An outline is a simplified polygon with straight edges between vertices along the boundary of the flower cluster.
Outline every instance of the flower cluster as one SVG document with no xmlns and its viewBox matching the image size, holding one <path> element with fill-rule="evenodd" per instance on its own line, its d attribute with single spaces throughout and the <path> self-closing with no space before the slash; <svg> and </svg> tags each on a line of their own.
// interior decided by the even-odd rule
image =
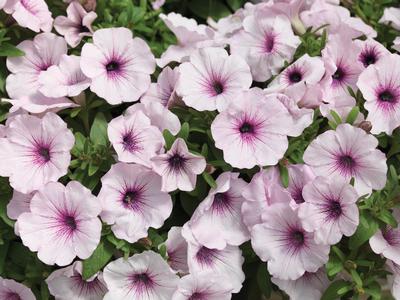
<svg viewBox="0 0 400 300">
<path fill-rule="evenodd" d="M 0 0 L 0 9 L 21 26 L 37 33 L 33 38 L 21 41 L 15 48 L 23 55 L 7 57 L 6 102 L 9 107 L 6 123 L 0 126 L 0 176 L 5 177 L 12 189 L 4 217 L 13 227 L 11 234 L 49 268 L 41 285 L 56 299 L 217 300 L 241 297 L 255 264 L 259 280 L 283 291 L 293 299 L 320 299 L 331 282 L 339 287 L 335 296 L 366 294 L 376 297 L 373 269 L 379 265 L 379 274 L 392 274 L 392 295 L 400 300 L 400 215 L 395 206 L 398 189 L 400 106 L 400 54 L 400 37 L 393 41 L 393 49 L 381 43 L 376 29 L 333 0 L 273 0 L 246 4 L 231 15 L 205 25 L 174 12 L 159 14 L 160 21 L 176 35 L 176 44 L 170 45 L 157 59 L 149 42 L 127 26 L 96 26 L 97 18 L 108 18 L 91 10 L 88 1 L 67 1 L 65 13 L 54 18 L 45 0 Z M 36 299 L 31 289 L 11 279 L 0 278 L 0 299 Z M 387 8 L 378 25 L 400 31 L 400 8 Z M 159 12 L 165 1 L 153 1 L 153 14 Z M 371 264 L 361 252 L 366 250 L 377 257 Z M 356 283 L 346 285 L 347 276 Z"/>
</svg>

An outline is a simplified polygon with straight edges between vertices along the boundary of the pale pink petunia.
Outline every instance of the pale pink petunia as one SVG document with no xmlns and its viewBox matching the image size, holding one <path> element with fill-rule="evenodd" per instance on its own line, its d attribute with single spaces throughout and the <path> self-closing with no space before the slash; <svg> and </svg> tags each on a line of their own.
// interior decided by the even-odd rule
<svg viewBox="0 0 400 300">
<path fill-rule="evenodd" d="M 288 171 L 288 190 L 293 200 L 291 204 L 293 208 L 297 208 L 300 204 L 304 202 L 303 191 L 304 186 L 315 178 L 314 174 L 310 167 L 304 164 L 292 164 L 287 167 Z"/>
<path fill-rule="evenodd" d="M 356 230 L 359 223 L 359 211 L 356 203 L 359 197 L 354 187 L 339 178 L 334 178 L 316 177 L 313 181 L 309 183 L 304 187 L 303 192 L 304 203 L 299 205 L 298 214 L 305 230 L 314 233 L 315 240 L 319 243 L 333 245 L 339 242 L 343 235 L 348 236 L 352 236 Z"/>
<path fill-rule="evenodd" d="M 348 116 L 352 109 L 357 105 L 355 98 L 346 94 L 342 94 L 344 95 L 339 95 L 325 99 L 319 107 L 322 116 L 326 117 L 327 119 L 336 123 L 336 121 L 332 114 L 333 110 L 341 119 L 344 124 Z M 358 124 L 365 119 L 363 113 L 359 112 L 353 124 Z"/>
<path fill-rule="evenodd" d="M 398 38 L 397 36 L 393 42 L 394 45 L 391 47 L 398 52 L 400 52 L 400 35 Z"/>
<path fill-rule="evenodd" d="M 249 89 L 252 82 L 252 78 L 249 67 L 245 61 L 239 56 L 235 55 L 228 55 L 227 51 L 221 48 L 210 47 L 200 49 L 192 54 L 189 61 L 182 63 L 179 67 L 180 76 L 177 85 L 177 93 L 181 96 L 184 103 L 189 106 L 201 111 L 205 110 L 210 111 L 215 110 L 222 111 L 228 108 L 229 106 L 241 92 Z"/>
<path fill-rule="evenodd" d="M 165 3 L 166 0 L 153 0 L 151 4 L 153 9 L 156 10 L 160 9 Z"/>
<path fill-rule="evenodd" d="M 164 144 L 164 139 L 160 131 L 157 127 L 151 125 L 150 119 L 141 111 L 137 111 L 130 115 L 117 117 L 110 121 L 108 125 L 108 136 L 111 143 L 117 153 L 119 161 L 138 163 L 150 167 L 151 165 L 150 159 L 156 155 L 162 148 Z"/>
<path fill-rule="evenodd" d="M 169 64 L 171 62 L 182 62 L 193 52 L 200 48 L 216 44 L 213 40 L 214 32 L 211 28 L 202 24 L 197 24 L 196 20 L 184 17 L 178 13 L 171 12 L 168 15 L 160 14 L 160 18 L 164 21 L 165 25 L 174 33 L 177 39 L 177 45 L 170 45 L 168 48 L 157 61 L 158 66 L 162 68 Z"/>
<path fill-rule="evenodd" d="M 270 274 L 274 277 L 285 280 L 295 280 L 301 277 L 306 272 L 315 272 L 327 262 L 329 258 L 330 245 L 318 245 L 314 240 L 314 234 L 306 231 L 303 227 L 295 211 L 287 204 L 275 204 L 269 209 L 264 211 L 262 217 L 263 223 L 255 225 L 251 232 L 251 238 L 252 246 L 257 255 L 264 261 L 268 261 L 268 269 Z"/>
<path fill-rule="evenodd" d="M 30 289 L 24 285 L 11 279 L 7 279 L 0 277 L 0 299 L 3 300 L 35 300 L 36 298 Z"/>
<path fill-rule="evenodd" d="M 149 47 L 143 39 L 137 37 L 133 38 L 132 33 L 129 29 L 120 27 L 121 28 L 109 28 L 97 30 L 93 35 L 93 43 L 87 43 L 83 46 L 81 54 L 81 67 L 84 74 L 92 80 L 90 89 L 100 97 L 104 98 L 107 102 L 114 105 L 123 102 L 132 102 L 138 100 L 143 93 L 147 90 L 150 84 L 150 75 L 155 71 L 155 59 Z"/>
<path fill-rule="evenodd" d="M 362 93 L 366 101 L 364 106 L 368 112 L 368 115 L 366 120 L 371 122 L 372 126 L 371 132 L 374 134 L 378 134 L 384 132 L 391 136 L 394 129 L 400 126 L 400 56 L 396 54 L 392 54 L 384 57 L 375 64 L 368 67 L 360 76 L 357 85 Z"/>
<path fill-rule="evenodd" d="M 293 119 L 287 109 L 276 97 L 276 95 L 265 95 L 263 91 L 257 88 L 253 88 L 239 96 L 231 107 L 217 116 L 211 125 L 211 131 L 217 148 L 223 150 L 224 160 L 234 167 L 241 168 L 252 168 L 257 165 L 265 166 L 268 165 L 275 165 L 283 156 L 288 146 L 287 136 L 292 129 L 293 125 Z"/>
<path fill-rule="evenodd" d="M 325 68 L 326 72 L 321 84 L 324 90 L 324 98 L 329 99 L 336 96 L 343 96 L 348 94 L 348 87 L 351 87 L 355 92 L 357 88 L 356 83 L 360 74 L 364 68 L 362 63 L 358 59 L 359 47 L 353 42 L 348 34 L 342 33 L 344 34 L 337 34 L 330 36 L 325 48 L 322 51 L 322 58 L 325 64 Z"/>
<path fill-rule="evenodd" d="M 232 296 L 232 288 L 229 282 L 218 276 L 212 275 L 205 273 L 195 273 L 182 277 L 179 282 L 177 289 L 173 295 L 171 300 L 230 300 Z"/>
<path fill-rule="evenodd" d="M 269 87 L 276 91 L 278 91 L 294 99 L 297 103 L 303 100 L 311 101 L 308 99 L 307 91 L 320 82 L 325 72 L 324 64 L 320 57 L 311 57 L 307 54 L 305 54 L 284 70 L 274 80 Z"/>
<path fill-rule="evenodd" d="M 117 299 L 134 300 L 170 300 L 177 287 L 179 277 L 173 273 L 168 265 L 159 254 L 152 251 L 146 251 L 139 254 L 136 254 L 127 259 L 121 258 L 111 262 L 105 267 L 103 276 L 109 290 L 103 300 L 113 300 Z"/>
<path fill-rule="evenodd" d="M 118 238 L 127 240 L 128 242 L 133 243 L 142 238 L 146 237 L 149 227 L 160 228 L 166 219 L 170 216 L 172 209 L 172 202 L 169 194 L 161 191 L 161 177 L 149 169 L 136 164 L 116 163 L 102 178 L 102 187 L 98 196 L 102 209 L 101 217 L 103 221 L 110 225 L 113 232 Z"/>
<path fill-rule="evenodd" d="M 166 107 L 159 103 L 155 101 L 149 101 L 142 103 L 137 103 L 131 106 L 126 110 L 125 115 L 128 116 L 134 114 L 138 111 L 142 112 L 150 119 L 151 125 L 156 126 L 162 133 L 166 129 L 174 135 L 178 134 L 181 128 L 180 119 Z"/>
<path fill-rule="evenodd" d="M 73 264 L 65 268 L 56 270 L 57 271 L 52 272 L 46 280 L 47 285 L 51 294 L 58 300 L 102 300 L 107 290 L 103 279 L 102 272 L 98 272 L 85 281 L 82 276 L 82 261 L 75 261 Z"/>
<path fill-rule="evenodd" d="M 231 283 L 233 292 L 236 293 L 242 288 L 242 284 L 245 278 L 245 275 L 242 269 L 242 267 L 244 260 L 241 249 L 237 246 L 233 246 L 229 245 L 221 250 L 208 248 L 198 242 L 193 236 L 190 229 L 187 225 L 183 226 L 182 233 L 188 244 L 188 265 L 190 274 L 196 274 L 203 273 L 213 275 L 217 275 L 221 277 L 221 280 Z"/>
<path fill-rule="evenodd" d="M 7 214 L 10 219 L 17 220 L 19 216 L 23 213 L 31 211 L 30 210 L 30 204 L 31 200 L 35 193 L 36 192 L 32 192 L 27 194 L 21 193 L 15 190 L 14 189 L 13 194 L 13 195 L 7 206 Z"/>
<path fill-rule="evenodd" d="M 7 4 L 8 0 L 0 0 L 0 9 L 3 9 Z"/>
<path fill-rule="evenodd" d="M 78 1 L 73 1 L 67 8 L 67 17 L 63 16 L 59 16 L 55 18 L 54 25 L 55 29 L 59 34 L 63 35 L 68 44 L 72 47 L 78 46 L 84 36 L 92 36 L 93 32 L 91 25 L 97 17 L 96 13 L 92 11 L 91 12 L 87 12 Z"/>
<path fill-rule="evenodd" d="M 13 18 L 17 21 L 18 25 L 22 27 L 28 28 L 36 32 L 42 31 L 46 32 L 50 32 L 53 26 L 53 19 L 48 7 L 44 0 L 8 0 L 4 9 L 6 13 L 11 14 Z"/>
<path fill-rule="evenodd" d="M 262 170 L 254 175 L 251 181 L 247 186 L 243 188 L 242 195 L 244 199 L 242 206 L 242 215 L 243 221 L 250 231 L 254 225 L 262 223 L 261 216 L 264 210 L 268 209 L 272 204 L 281 202 L 284 203 L 288 203 L 292 200 L 291 196 L 281 183 L 280 173 L 278 167 L 272 167 L 266 170 Z"/>
<path fill-rule="evenodd" d="M 78 96 L 79 94 L 90 86 L 90 81 L 82 72 L 80 66 L 80 57 L 73 55 L 68 56 L 64 54 L 61 58 L 58 66 L 51 66 L 45 71 L 41 72 L 38 79 L 40 84 L 39 91 L 47 97 L 62 97 L 66 96 L 71 97 Z"/>
<path fill-rule="evenodd" d="M 338 176 L 349 182 L 354 177 L 354 186 L 360 196 L 365 194 L 369 194 L 373 190 L 379 190 L 385 187 L 387 167 L 385 154 L 376 148 L 378 145 L 378 140 L 373 136 L 368 134 L 362 129 L 346 124 L 340 124 L 335 131 L 331 130 L 325 132 L 313 140 L 305 152 L 303 158 L 305 163 L 310 166 L 316 175 L 328 177 L 334 176 Z"/>
<path fill-rule="evenodd" d="M 178 67 L 172 68 L 168 66 L 163 69 L 159 75 L 157 79 L 157 83 L 152 83 L 146 93 L 141 97 L 140 102 L 146 104 L 156 102 L 161 103 L 165 107 L 169 108 L 179 102 L 179 98 L 176 93 L 176 87 L 178 80 L 179 76 L 179 72 Z"/>
<path fill-rule="evenodd" d="M 100 241 L 100 238 L 102 225 L 98 217 L 101 209 L 95 196 L 92 195 L 90 191 L 77 181 L 71 181 L 65 186 L 57 182 L 51 182 L 46 185 L 35 194 L 31 201 L 30 208 L 30 212 L 21 214 L 18 219 L 18 227 L 21 238 L 24 245 L 34 252 L 38 252 L 38 258 L 45 263 L 51 265 L 56 264 L 60 266 L 64 266 L 70 264 L 76 256 L 82 259 L 87 259 L 93 253 Z"/>
<path fill-rule="evenodd" d="M 182 227 L 174 227 L 169 230 L 167 239 L 165 242 L 168 258 L 168 262 L 171 268 L 177 272 L 182 273 L 188 273 L 187 250 L 187 244 L 186 240 L 182 237 Z"/>
<path fill-rule="evenodd" d="M 390 288 L 391 293 L 393 297 L 397 300 L 400 299 L 400 266 L 393 262 L 387 259 L 386 264 L 388 267 L 389 271 L 391 271 L 393 275 L 388 276 L 388 281 Z"/>
<path fill-rule="evenodd" d="M 206 167 L 206 162 L 204 157 L 190 153 L 185 141 L 178 137 L 174 142 L 169 151 L 164 154 L 160 154 L 151 158 L 152 166 L 153 170 L 162 177 L 162 191 L 169 192 L 178 189 L 182 191 L 192 191 L 196 186 L 197 175 L 202 173 Z"/>
<path fill-rule="evenodd" d="M 277 15 L 265 14 L 262 12 L 256 11 L 254 14 L 246 17 L 243 22 L 243 30 L 233 36 L 230 42 L 230 49 L 233 54 L 241 56 L 245 59 L 251 68 L 251 72 L 255 81 L 266 81 L 273 75 L 277 74 L 279 69 L 283 67 L 285 61 L 291 61 L 297 47 L 300 43 L 300 39 L 293 33 L 289 19 L 283 15 Z"/>
<path fill-rule="evenodd" d="M 379 19 L 379 23 L 387 24 L 391 26 L 397 30 L 400 30 L 400 8 L 394 7 L 387 7 L 386 9 L 385 7 L 384 13 L 380 20 Z"/>
<path fill-rule="evenodd" d="M 383 45 L 371 38 L 370 38 L 366 40 L 355 40 L 354 43 L 358 46 L 360 50 L 358 55 L 358 59 L 366 69 L 370 64 L 375 64 L 384 56 L 390 54 L 390 51 L 386 49 Z"/>
<path fill-rule="evenodd" d="M 288 294 L 291 300 L 320 300 L 323 293 L 329 286 L 330 282 L 326 274 L 326 270 L 324 268 L 320 268 L 317 272 L 313 273 L 306 272 L 299 279 L 295 280 L 284 280 L 272 277 L 271 281 L 287 294 Z"/>
<path fill-rule="evenodd" d="M 244 200 L 242 196 L 242 190 L 248 184 L 243 180 L 238 178 L 239 173 L 224 172 L 216 180 L 217 188 L 211 189 L 207 197 L 202 201 L 193 214 L 187 225 L 196 240 L 205 247 L 222 250 L 228 245 L 238 246 L 249 239 L 249 233 L 242 219 L 241 212 L 241 207 Z M 215 232 L 210 231 L 210 228 L 214 228 Z"/>
<path fill-rule="evenodd" d="M 29 193 L 40 188 L 46 183 L 56 181 L 67 173 L 71 157 L 70 151 L 74 144 L 74 137 L 71 131 L 67 127 L 67 125 L 60 117 L 53 113 L 47 113 L 42 119 L 26 114 L 16 115 L 12 120 L 8 126 L 7 133 L 7 138 L 0 138 L 0 156 L 2 163 L 0 166 L 0 175 L 10 177 L 10 184 L 16 190 L 23 193 Z"/>
</svg>

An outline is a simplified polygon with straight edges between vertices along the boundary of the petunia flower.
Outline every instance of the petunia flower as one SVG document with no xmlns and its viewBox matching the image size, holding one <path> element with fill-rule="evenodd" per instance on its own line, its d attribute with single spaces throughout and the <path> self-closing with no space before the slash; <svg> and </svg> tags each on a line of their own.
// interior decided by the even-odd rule
<svg viewBox="0 0 400 300">
<path fill-rule="evenodd" d="M 290 21 L 286 16 L 282 15 L 267 14 L 261 11 L 256 11 L 254 14 L 246 17 L 243 22 L 243 30 L 233 36 L 230 42 L 230 49 L 232 54 L 241 56 L 246 60 L 250 67 L 254 81 L 266 81 L 273 75 L 277 74 L 279 69 L 283 67 L 285 61 L 289 61 L 292 59 L 296 49 L 300 43 L 300 39 L 293 33 Z"/>
<path fill-rule="evenodd" d="M 232 286 L 233 293 L 237 293 L 242 288 L 242 284 L 245 278 L 245 275 L 242 269 L 242 265 L 244 261 L 241 249 L 237 246 L 231 246 L 229 245 L 225 248 L 221 250 L 208 248 L 198 243 L 192 234 L 190 228 L 186 225 L 183 226 L 182 233 L 183 237 L 185 238 L 188 244 L 188 265 L 190 274 L 196 274 L 203 273 L 213 275 L 217 275 L 221 277 L 223 281 L 229 282 Z"/>
<path fill-rule="evenodd" d="M 150 119 L 141 111 L 139 111 L 127 116 L 120 116 L 110 121 L 108 125 L 108 136 L 110 141 L 118 155 L 118 160 L 124 162 L 132 162 L 141 164 L 150 167 L 151 164 L 150 159 L 160 151 L 164 144 L 164 139 L 159 129 L 151 125 Z"/>
<path fill-rule="evenodd" d="M 252 168 L 257 165 L 265 166 L 268 165 L 275 165 L 283 156 L 288 146 L 287 136 L 293 126 L 293 119 L 284 105 L 277 99 L 275 95 L 265 95 L 263 91 L 257 88 L 253 88 L 239 96 L 231 107 L 217 116 L 211 125 L 211 130 L 215 143 L 216 147 L 222 150 L 226 162 L 237 168 Z"/>
<path fill-rule="evenodd" d="M 168 265 L 159 254 L 152 251 L 146 251 L 139 254 L 136 254 L 127 259 L 121 258 L 111 262 L 105 267 L 103 276 L 109 291 L 105 295 L 104 300 L 124 299 L 129 300 L 134 300 L 138 299 L 145 300 L 166 300 L 171 298 L 177 287 L 179 277 L 173 273 Z"/>
<path fill-rule="evenodd" d="M 33 113 L 42 113 L 49 109 L 60 108 L 65 108 L 75 106 L 75 104 L 67 98 L 63 97 L 57 98 L 50 98 L 45 96 L 39 92 L 40 85 L 39 78 L 41 74 L 52 66 L 59 64 L 63 55 L 67 53 L 67 45 L 64 39 L 52 33 L 42 33 L 35 36 L 33 40 L 26 40 L 17 45 L 17 48 L 24 51 L 25 55 L 18 57 L 7 57 L 7 68 L 11 73 L 6 80 L 6 89 L 13 105 Z"/>
<path fill-rule="evenodd" d="M 389 25 L 397 30 L 400 30 L 400 8 L 394 7 L 386 7 L 384 10 L 384 11 L 383 15 L 379 21 L 379 23 L 381 23 Z"/>
<path fill-rule="evenodd" d="M 216 180 L 217 188 L 211 189 L 207 197 L 202 201 L 193 214 L 187 225 L 196 240 L 205 247 L 222 250 L 228 245 L 238 246 L 249 239 L 249 233 L 245 225 L 242 220 L 241 211 L 241 207 L 244 201 L 242 194 L 243 188 L 247 185 L 245 181 L 239 178 L 239 173 L 224 172 Z M 213 228 L 219 234 L 214 234 L 214 232 L 210 232 L 209 228 Z"/>
<path fill-rule="evenodd" d="M 366 120 L 372 123 L 371 133 L 377 134 L 384 132 L 391 135 L 394 129 L 400 126 L 400 55 L 394 54 L 385 56 L 375 64 L 367 68 L 360 76 L 357 85 L 362 93 L 366 101 L 364 106 L 368 112 L 368 115 Z"/>
<path fill-rule="evenodd" d="M 262 218 L 261 218 L 263 211 L 267 209 L 275 203 L 289 203 L 292 201 L 291 196 L 287 190 L 283 186 L 281 182 L 280 173 L 278 167 L 272 167 L 266 170 L 262 170 L 254 175 L 250 183 L 242 189 L 242 194 L 244 201 L 241 208 L 243 221 L 250 232 L 254 225 L 262 223 Z"/>
<path fill-rule="evenodd" d="M 35 192 L 32 192 L 27 194 L 21 193 L 15 190 L 14 189 L 13 194 L 13 195 L 11 199 L 7 205 L 7 215 L 10 219 L 17 220 L 19 216 L 23 213 L 31 211 L 30 210 L 30 204 Z"/>
<path fill-rule="evenodd" d="M 184 140 L 180 138 L 177 138 L 167 153 L 158 155 L 151 158 L 152 166 L 153 170 L 162 177 L 162 191 L 169 192 L 178 189 L 182 191 L 193 191 L 196 185 L 197 175 L 202 173 L 206 167 L 206 161 L 202 156 L 196 155 L 190 153 Z"/>
<path fill-rule="evenodd" d="M 355 98 L 347 94 L 342 95 L 338 95 L 328 98 L 324 99 L 324 101 L 319 107 L 322 116 L 326 117 L 327 119 L 336 123 L 337 122 L 333 116 L 331 110 L 337 113 L 341 119 L 344 124 L 348 116 L 351 111 L 357 104 Z M 354 120 L 353 125 L 358 125 L 361 121 L 365 120 L 365 116 L 360 111 Z"/>
<path fill-rule="evenodd" d="M 304 162 L 311 167 L 313 171 L 316 175 L 325 177 L 338 176 L 349 182 L 354 177 L 354 186 L 359 195 L 369 194 L 373 190 L 381 190 L 385 185 L 387 168 L 385 155 L 379 150 L 375 148 L 378 146 L 378 140 L 373 136 L 368 134 L 362 129 L 346 124 L 340 124 L 335 130 L 330 130 L 323 133 L 313 140 L 303 155 Z"/>
<path fill-rule="evenodd" d="M 57 16 L 54 22 L 54 26 L 56 30 L 59 34 L 63 35 L 68 44 L 73 48 L 79 45 L 83 37 L 88 36 L 92 36 L 93 32 L 91 25 L 96 18 L 97 18 L 97 14 L 93 11 L 87 12 L 78 1 L 73 1 L 75 2 L 71 2 L 67 8 L 67 17 L 63 16 Z"/>
<path fill-rule="evenodd" d="M 9 300 L 35 300 L 36 298 L 30 289 L 24 285 L 18 282 L 11 279 L 5 279 L 0 277 L 0 299 Z"/>
<path fill-rule="evenodd" d="M 47 97 L 62 97 L 67 96 L 71 97 L 78 96 L 79 94 L 90 86 L 90 81 L 82 72 L 80 66 L 80 57 L 73 55 L 67 56 L 69 55 L 62 55 L 58 66 L 51 66 L 45 71 L 41 72 L 38 79 L 40 84 L 39 91 Z"/>
<path fill-rule="evenodd" d="M 84 74 L 92 80 L 90 88 L 94 93 L 103 98 L 110 104 L 114 105 L 123 102 L 132 102 L 138 100 L 143 93 L 147 90 L 150 84 L 150 75 L 155 71 L 155 59 L 149 47 L 143 39 L 137 37 L 133 38 L 132 33 L 128 28 L 110 28 L 97 30 L 93 35 L 93 44 L 89 43 L 84 44 L 81 54 L 81 68 Z"/>
<path fill-rule="evenodd" d="M 304 164 L 292 164 L 288 166 L 288 190 L 292 198 L 295 203 L 291 203 L 293 207 L 296 207 L 305 201 L 303 195 L 303 190 L 305 185 L 313 180 L 316 177 L 310 167 Z"/>
<path fill-rule="evenodd" d="M 318 245 L 314 240 L 314 234 L 307 232 L 301 224 L 300 220 L 297 215 L 288 204 L 275 204 L 269 209 L 264 211 L 262 217 L 263 223 L 255 225 L 251 232 L 251 240 L 252 246 L 257 255 L 264 261 L 268 261 L 268 271 L 274 277 L 284 280 L 295 280 L 303 276 L 305 272 L 315 272 L 327 262 L 329 258 L 330 245 Z"/>
<path fill-rule="evenodd" d="M 178 284 L 177 290 L 175 292 L 172 297 L 172 300 L 216 300 L 230 300 L 232 296 L 232 288 L 229 282 L 218 276 L 214 276 L 206 273 L 202 273 L 196 274 L 190 274 L 181 278 Z"/>
<path fill-rule="evenodd" d="M 329 286 L 330 282 L 326 274 L 326 270 L 324 268 L 320 268 L 317 272 L 313 273 L 306 272 L 299 279 L 295 280 L 284 280 L 272 277 L 271 281 L 287 294 L 288 294 L 291 300 L 301 300 L 305 299 L 310 300 L 320 300 L 323 293 Z"/>
<path fill-rule="evenodd" d="M 394 41 L 393 42 L 394 45 L 391 47 L 398 52 L 400 52 L 400 37 L 396 37 Z"/>
<path fill-rule="evenodd" d="M 133 243 L 142 238 L 147 236 L 147 231 L 149 227 L 160 228 L 166 219 L 170 216 L 172 209 L 172 203 L 170 195 L 161 191 L 161 177 L 149 169 L 136 164 L 116 163 L 102 178 L 102 187 L 98 196 L 100 202 L 102 207 L 101 217 L 103 221 L 110 225 L 113 232 L 118 238 L 127 240 L 128 242 Z"/>
<path fill-rule="evenodd" d="M 65 268 L 56 270 L 57 271 L 52 272 L 46 280 L 47 285 L 51 294 L 58 300 L 68 300 L 72 299 L 77 300 L 102 300 L 107 290 L 102 276 L 102 272 L 98 272 L 87 280 L 84 280 L 82 276 L 82 261 L 75 261 L 73 264 Z"/>
<path fill-rule="evenodd" d="M 381 44 L 373 39 L 369 38 L 369 39 L 362 41 L 364 40 L 355 40 L 354 42 L 360 49 L 358 56 L 358 59 L 366 69 L 370 64 L 375 64 L 384 56 L 390 54 L 390 51 L 389 51 Z"/>
<path fill-rule="evenodd" d="M 29 193 L 40 188 L 47 183 L 56 181 L 67 173 L 71 157 L 70 151 L 74 144 L 74 137 L 71 131 L 67 127 L 67 125 L 60 117 L 53 113 L 47 113 L 42 119 L 26 114 L 16 115 L 9 124 L 6 138 L 0 138 L 0 158 L 2 162 L 0 165 L 0 175 L 10 177 L 10 184 L 16 190 L 22 193 Z"/>
<path fill-rule="evenodd" d="M 168 262 L 171 268 L 177 272 L 184 273 L 188 273 L 187 250 L 187 244 L 186 240 L 182 237 L 182 227 L 173 226 L 169 231 L 167 239 L 165 242 L 168 258 Z"/>
<path fill-rule="evenodd" d="M 98 216 L 101 210 L 96 198 L 92 195 L 90 191 L 77 181 L 71 181 L 65 187 L 61 183 L 53 182 L 47 184 L 35 194 L 31 201 L 30 208 L 30 212 L 24 213 L 18 217 L 18 227 L 21 238 L 24 245 L 34 252 L 38 252 L 38 258 L 45 263 L 51 265 L 56 264 L 60 266 L 64 266 L 70 264 L 76 256 L 82 259 L 89 258 L 99 244 L 102 226 Z"/>
<path fill-rule="evenodd" d="M 390 288 L 391 293 L 394 298 L 396 299 L 400 299 L 400 266 L 389 260 L 386 260 L 386 265 L 392 274 L 387 277 Z"/>
<path fill-rule="evenodd" d="M 354 187 L 340 179 L 320 177 L 318 177 L 306 185 L 303 190 L 303 197 L 305 202 L 300 205 L 298 210 L 298 214 L 305 230 L 310 232 L 314 232 L 315 240 L 319 243 L 331 245 L 338 243 L 341 239 L 343 235 L 348 236 L 353 235 L 356 230 L 359 223 L 359 211 L 356 203 L 359 197 Z"/>
<path fill-rule="evenodd" d="M 42 31 L 46 32 L 50 32 L 53 26 L 53 19 L 51 14 L 45 1 L 43 0 L 8 0 L 4 8 L 5 12 L 12 15 L 12 16 L 17 22 L 19 26 L 30 29 L 33 31 L 38 32 Z"/>
</svg>

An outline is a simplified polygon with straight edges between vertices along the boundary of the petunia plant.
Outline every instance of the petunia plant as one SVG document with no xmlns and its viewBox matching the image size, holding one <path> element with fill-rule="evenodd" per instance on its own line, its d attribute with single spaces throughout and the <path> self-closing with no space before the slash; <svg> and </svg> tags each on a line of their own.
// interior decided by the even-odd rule
<svg viewBox="0 0 400 300">
<path fill-rule="evenodd" d="M 397 0 L 183 0 L 0 0 L 0 300 L 156 300 L 373 299 L 400 299 L 400 10 Z"/>
</svg>

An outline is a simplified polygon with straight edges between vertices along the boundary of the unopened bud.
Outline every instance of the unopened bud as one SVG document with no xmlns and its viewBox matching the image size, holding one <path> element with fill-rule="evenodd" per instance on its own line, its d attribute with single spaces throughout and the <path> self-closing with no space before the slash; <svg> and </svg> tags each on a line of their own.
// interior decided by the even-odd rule
<svg viewBox="0 0 400 300">
<path fill-rule="evenodd" d="M 216 169 L 213 165 L 209 164 L 207 164 L 206 167 L 205 172 L 209 174 L 213 174 L 214 173 Z"/>
<path fill-rule="evenodd" d="M 372 127 L 372 126 L 371 122 L 367 121 L 363 121 L 357 126 L 362 129 L 366 132 L 369 133 L 371 131 Z"/>
</svg>

